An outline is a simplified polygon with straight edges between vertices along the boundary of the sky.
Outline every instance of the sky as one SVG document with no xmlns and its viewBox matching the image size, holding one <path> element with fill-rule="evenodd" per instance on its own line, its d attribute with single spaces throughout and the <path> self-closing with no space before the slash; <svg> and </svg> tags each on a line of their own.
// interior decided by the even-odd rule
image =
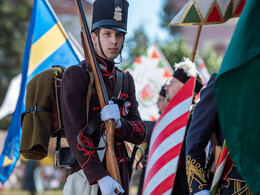
<svg viewBox="0 0 260 195">
<path fill-rule="evenodd" d="M 167 34 L 160 26 L 160 12 L 162 12 L 163 1 L 161 0 L 128 0 L 129 4 L 128 17 L 128 32 L 127 36 L 131 37 L 134 35 L 134 31 L 142 25 L 144 28 L 147 35 L 151 41 L 158 39 L 162 40 L 166 38 Z M 94 2 L 94 0 L 89 0 L 90 3 Z"/>
<path fill-rule="evenodd" d="M 161 39 L 165 39 L 166 35 L 166 33 L 160 26 L 160 13 L 162 12 L 163 8 L 163 1 L 161 0 L 128 0 L 129 4 L 128 21 L 128 32 L 129 36 L 133 36 L 134 32 L 134 30 L 141 26 L 140 25 L 144 26 L 145 31 L 150 39 L 153 40 L 157 38 Z"/>
</svg>

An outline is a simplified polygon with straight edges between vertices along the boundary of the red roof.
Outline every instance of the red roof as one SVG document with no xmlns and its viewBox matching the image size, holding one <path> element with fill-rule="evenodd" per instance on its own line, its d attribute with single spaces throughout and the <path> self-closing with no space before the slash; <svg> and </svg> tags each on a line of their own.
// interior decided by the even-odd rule
<svg viewBox="0 0 260 195">
<path fill-rule="evenodd" d="M 75 6 L 75 0 L 48 0 L 54 10 L 57 15 L 64 14 L 73 15 L 77 15 L 76 7 Z M 93 7 L 91 3 L 90 3 L 86 0 L 82 0 L 82 2 L 86 16 L 88 16 L 92 15 L 92 7 Z M 29 0 L 33 3 L 35 1 L 33 0 Z"/>
<path fill-rule="evenodd" d="M 57 15 L 62 14 L 69 14 L 76 15 L 77 13 L 76 7 L 75 4 L 75 0 L 49 0 L 50 3 L 52 7 Z M 92 4 L 86 1 L 87 0 L 82 0 L 82 2 L 84 9 L 86 15 L 91 15 L 92 13 Z"/>
</svg>

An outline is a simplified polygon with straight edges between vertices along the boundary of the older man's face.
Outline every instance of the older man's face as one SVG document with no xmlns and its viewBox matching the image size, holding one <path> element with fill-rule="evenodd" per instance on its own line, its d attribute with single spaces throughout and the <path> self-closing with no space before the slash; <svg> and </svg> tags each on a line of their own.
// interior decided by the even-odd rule
<svg viewBox="0 0 260 195">
<path fill-rule="evenodd" d="M 166 93 L 166 97 L 168 102 L 172 99 L 181 88 L 184 84 L 180 81 L 174 77 L 173 77 L 169 84 L 166 85 L 164 89 L 165 89 Z"/>
</svg>

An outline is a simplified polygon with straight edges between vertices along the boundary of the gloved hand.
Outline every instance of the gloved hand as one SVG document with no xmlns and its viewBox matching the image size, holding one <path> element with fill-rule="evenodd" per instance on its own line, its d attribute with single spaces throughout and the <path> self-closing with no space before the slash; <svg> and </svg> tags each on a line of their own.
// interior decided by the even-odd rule
<svg viewBox="0 0 260 195">
<path fill-rule="evenodd" d="M 193 195 L 210 195 L 210 191 L 208 190 L 202 190 L 198 192 Z"/>
<path fill-rule="evenodd" d="M 106 176 L 97 181 L 99 186 L 101 190 L 102 195 L 116 195 L 115 190 L 117 189 L 119 192 L 124 193 L 124 190 L 120 184 L 111 177 L 110 176 Z"/>
<path fill-rule="evenodd" d="M 122 125 L 120 119 L 120 113 L 118 105 L 113 103 L 113 101 L 109 101 L 109 105 L 107 105 L 102 109 L 100 115 L 101 113 L 101 119 L 102 121 L 106 121 L 110 119 L 114 119 L 116 124 L 116 128 L 121 128 Z"/>
</svg>

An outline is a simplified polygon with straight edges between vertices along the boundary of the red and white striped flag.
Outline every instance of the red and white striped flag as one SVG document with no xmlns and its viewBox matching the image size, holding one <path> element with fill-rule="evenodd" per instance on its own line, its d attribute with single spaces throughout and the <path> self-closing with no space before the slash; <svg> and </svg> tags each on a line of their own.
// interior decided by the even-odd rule
<svg viewBox="0 0 260 195">
<path fill-rule="evenodd" d="M 145 175 L 145 179 L 143 189 L 143 195 L 167 194 L 171 193 L 174 182 L 176 172 L 180 153 L 186 129 L 189 113 L 190 108 L 192 101 L 195 82 L 195 78 L 191 77 L 186 83 L 178 92 L 169 103 L 155 125 L 151 138 L 146 171 Z"/>
</svg>

